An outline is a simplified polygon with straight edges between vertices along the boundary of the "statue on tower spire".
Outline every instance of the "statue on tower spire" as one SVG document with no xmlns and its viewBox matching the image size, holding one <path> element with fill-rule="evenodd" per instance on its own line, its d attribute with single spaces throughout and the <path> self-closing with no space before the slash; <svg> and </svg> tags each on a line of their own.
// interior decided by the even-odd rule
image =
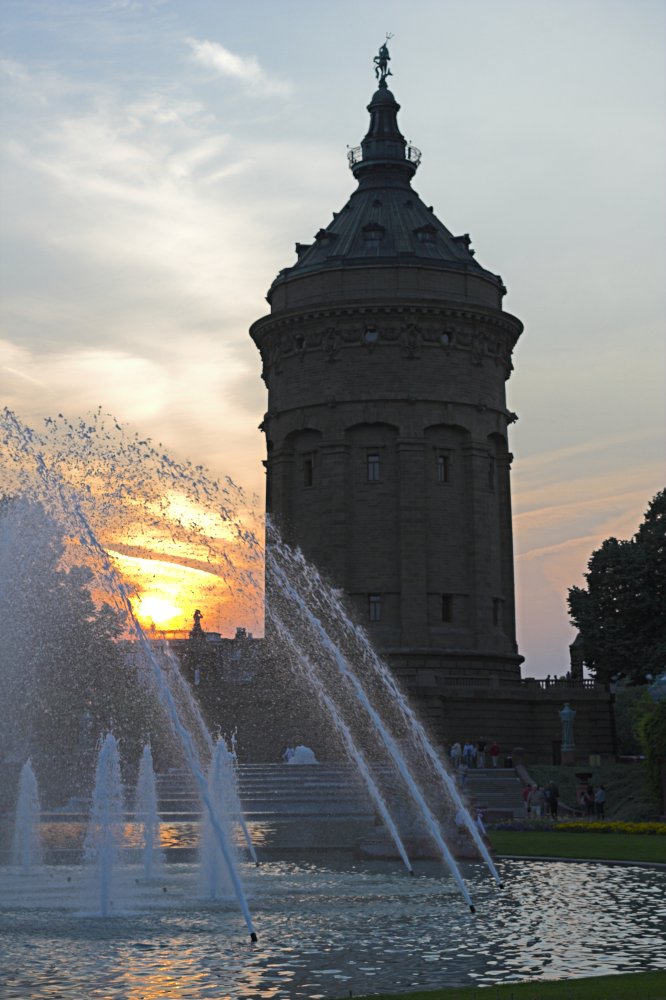
<svg viewBox="0 0 666 1000">
<path fill-rule="evenodd" d="M 376 76 L 379 82 L 379 88 L 387 88 L 386 77 L 393 74 L 388 67 L 390 59 L 388 48 L 386 43 L 394 36 L 390 33 L 386 33 L 386 40 L 379 49 L 378 55 L 374 57 L 375 71 Z"/>
</svg>

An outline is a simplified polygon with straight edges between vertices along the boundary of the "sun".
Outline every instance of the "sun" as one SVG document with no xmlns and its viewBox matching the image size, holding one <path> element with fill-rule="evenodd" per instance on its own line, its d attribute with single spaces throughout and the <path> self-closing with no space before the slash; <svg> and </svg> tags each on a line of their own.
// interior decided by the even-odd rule
<svg viewBox="0 0 666 1000">
<path fill-rule="evenodd" d="M 164 627 L 175 621 L 181 624 L 184 614 L 183 609 L 173 604 L 169 601 L 154 594 L 147 593 L 137 598 L 135 610 L 138 618 L 145 623 L 149 622 L 158 627 Z"/>
</svg>

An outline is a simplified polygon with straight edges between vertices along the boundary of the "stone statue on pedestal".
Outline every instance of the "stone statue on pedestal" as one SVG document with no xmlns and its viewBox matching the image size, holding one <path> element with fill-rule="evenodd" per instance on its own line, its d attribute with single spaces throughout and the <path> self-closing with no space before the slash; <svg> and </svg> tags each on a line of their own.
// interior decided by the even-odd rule
<svg viewBox="0 0 666 1000">
<path fill-rule="evenodd" d="M 558 712 L 562 727 L 562 751 L 570 751 L 575 749 L 573 730 L 573 725 L 576 715 L 576 711 L 571 708 L 569 703 L 565 703 L 564 708 Z"/>
</svg>

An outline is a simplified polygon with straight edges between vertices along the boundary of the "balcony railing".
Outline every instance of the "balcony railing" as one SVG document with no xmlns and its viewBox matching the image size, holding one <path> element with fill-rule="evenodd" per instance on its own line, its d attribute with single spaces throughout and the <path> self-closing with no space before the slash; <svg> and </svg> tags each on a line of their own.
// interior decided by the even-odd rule
<svg viewBox="0 0 666 1000">
<path fill-rule="evenodd" d="M 363 161 L 364 158 L 361 145 L 356 147 L 349 148 L 347 153 L 349 166 L 351 170 L 357 164 Z M 405 157 L 408 162 L 413 163 L 416 168 L 420 163 L 422 155 L 420 150 L 409 143 L 406 148 L 405 153 Z"/>
</svg>

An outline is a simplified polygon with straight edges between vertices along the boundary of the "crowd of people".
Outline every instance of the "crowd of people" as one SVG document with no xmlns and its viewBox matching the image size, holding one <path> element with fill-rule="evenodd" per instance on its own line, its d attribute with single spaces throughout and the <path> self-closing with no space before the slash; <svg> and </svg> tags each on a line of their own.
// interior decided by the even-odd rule
<svg viewBox="0 0 666 1000">
<path fill-rule="evenodd" d="M 525 785 L 522 793 L 527 817 L 536 818 L 549 816 L 557 819 L 558 813 L 560 793 L 556 783 L 552 781 L 545 786 L 536 784 Z M 606 790 L 601 783 L 596 789 L 592 784 L 588 784 L 579 794 L 577 805 L 583 812 L 585 816 L 605 819 Z"/>
<path fill-rule="evenodd" d="M 594 816 L 601 819 L 605 818 L 606 791 L 602 783 L 595 789 L 592 784 L 588 784 L 580 793 L 579 798 L 579 805 L 586 816 Z"/>
<path fill-rule="evenodd" d="M 522 793 L 527 817 L 540 818 L 544 816 L 557 817 L 559 804 L 559 790 L 555 782 L 550 782 L 547 786 L 543 787 L 537 784 L 525 785 Z"/>
<path fill-rule="evenodd" d="M 468 740 L 463 743 L 457 741 L 452 744 L 449 751 L 450 758 L 454 770 L 478 768 L 486 768 L 488 756 L 493 767 L 497 767 L 499 763 L 500 747 L 496 740 L 489 744 L 482 736 L 476 742 Z"/>
<path fill-rule="evenodd" d="M 490 742 L 481 736 L 477 741 L 470 740 L 453 742 L 449 749 L 451 764 L 461 786 L 464 787 L 467 772 L 472 769 L 490 766 L 498 768 L 501 751 L 497 739 Z M 551 817 L 557 819 L 559 807 L 560 795 L 556 782 L 552 781 L 543 786 L 536 783 L 524 785 L 522 792 L 526 815 L 531 818 Z M 603 783 L 595 787 L 590 783 L 577 794 L 576 812 L 588 817 L 605 818 L 606 793 Z"/>
</svg>

